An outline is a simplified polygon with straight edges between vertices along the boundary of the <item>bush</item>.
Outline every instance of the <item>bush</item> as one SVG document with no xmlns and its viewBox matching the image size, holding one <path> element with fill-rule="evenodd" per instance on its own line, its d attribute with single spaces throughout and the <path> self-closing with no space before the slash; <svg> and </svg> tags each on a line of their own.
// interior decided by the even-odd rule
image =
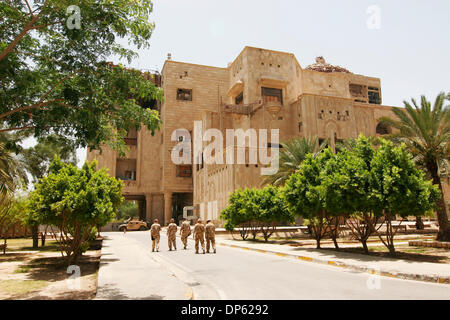
<svg viewBox="0 0 450 320">
<path fill-rule="evenodd" d="M 263 189 L 254 189 L 236 190 L 230 197 L 230 205 L 222 211 L 221 217 L 225 222 L 225 228 L 230 231 L 237 227 L 241 228 L 240 234 L 243 240 L 246 240 L 250 231 L 253 235 L 254 240 L 258 232 L 262 233 L 266 242 L 275 231 L 277 226 L 282 222 L 293 223 L 293 217 L 288 211 L 283 199 L 281 198 L 279 189 L 273 186 L 269 186 Z"/>
<path fill-rule="evenodd" d="M 29 195 L 29 209 L 35 220 L 42 224 L 57 226 L 61 233 L 57 239 L 62 253 L 66 258 L 68 264 L 75 263 L 80 255 L 86 250 L 86 243 L 93 235 L 94 227 L 100 227 L 105 225 L 113 219 L 123 199 L 121 194 L 123 183 L 108 175 L 106 169 L 96 170 L 97 162 L 87 163 L 80 169 L 71 164 L 65 164 L 56 158 L 50 165 L 50 172 L 48 176 L 43 178 L 35 186 L 35 190 Z"/>
</svg>

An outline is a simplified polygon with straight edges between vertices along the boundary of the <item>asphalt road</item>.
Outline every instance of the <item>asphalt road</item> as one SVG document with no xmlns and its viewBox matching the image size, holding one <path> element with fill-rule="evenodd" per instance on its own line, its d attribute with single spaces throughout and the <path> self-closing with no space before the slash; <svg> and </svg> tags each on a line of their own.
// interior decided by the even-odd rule
<svg viewBox="0 0 450 320">
<path fill-rule="evenodd" d="M 396 279 L 384 277 L 379 277 L 379 281 L 369 274 L 349 271 L 340 268 L 253 252 L 219 246 L 217 246 L 217 254 L 195 254 L 194 244 L 193 240 L 189 240 L 188 250 L 184 250 L 180 238 L 177 238 L 177 251 L 168 251 L 167 236 L 161 235 L 160 252 L 150 253 L 187 285 L 193 289 L 195 299 L 252 300 L 266 299 L 281 300 L 318 299 L 348 299 L 352 300 L 369 299 L 450 299 L 450 285 Z M 148 232 L 128 232 L 125 237 L 138 241 L 142 246 L 142 250 L 151 252 L 151 240 Z"/>
</svg>

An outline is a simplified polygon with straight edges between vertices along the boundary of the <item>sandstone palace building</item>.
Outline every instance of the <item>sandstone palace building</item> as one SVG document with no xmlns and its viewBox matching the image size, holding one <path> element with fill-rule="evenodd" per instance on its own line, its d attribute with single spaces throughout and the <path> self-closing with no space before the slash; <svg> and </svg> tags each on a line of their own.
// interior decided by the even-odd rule
<svg viewBox="0 0 450 320">
<path fill-rule="evenodd" d="M 193 133 L 194 121 L 201 121 L 203 130 L 214 128 L 222 131 L 224 138 L 226 129 L 279 129 L 280 143 L 295 137 L 316 136 L 320 139 L 327 139 L 332 148 L 338 140 L 357 137 L 361 133 L 367 136 L 385 135 L 391 130 L 379 124 L 377 120 L 383 116 L 392 116 L 391 107 L 382 105 L 382 88 L 378 78 L 355 74 L 341 67 L 330 65 L 321 57 L 316 58 L 316 63 L 303 68 L 293 54 L 250 47 L 246 47 L 228 67 L 221 68 L 174 61 L 169 57 L 162 70 L 153 80 L 164 92 L 164 102 L 153 101 L 147 106 L 159 110 L 164 125 L 153 137 L 148 130 L 142 129 L 138 132 L 130 132 L 126 140 L 130 150 L 124 158 L 119 158 L 116 152 L 104 146 L 102 154 L 97 151 L 88 152 L 88 160 L 97 159 L 100 167 L 107 167 L 112 175 L 125 181 L 124 198 L 138 201 L 140 218 L 149 221 L 157 218 L 166 225 L 172 217 L 178 220 L 183 214 L 183 207 L 193 206 L 195 215 L 205 219 L 213 219 L 218 225 L 220 212 L 227 204 L 229 193 L 239 188 L 252 187 L 262 187 L 261 164 L 229 165 L 225 164 L 177 165 L 171 161 L 171 151 L 184 137 L 181 128 Z M 171 138 L 178 129 L 180 134 L 175 133 L 176 139 Z"/>
</svg>

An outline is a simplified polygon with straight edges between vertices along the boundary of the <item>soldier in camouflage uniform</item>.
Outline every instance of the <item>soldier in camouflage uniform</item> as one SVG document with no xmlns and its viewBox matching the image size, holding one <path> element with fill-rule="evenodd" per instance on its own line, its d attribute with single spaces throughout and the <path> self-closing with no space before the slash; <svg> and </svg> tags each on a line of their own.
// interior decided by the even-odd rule
<svg viewBox="0 0 450 320">
<path fill-rule="evenodd" d="M 215 238 L 215 227 L 211 220 L 208 220 L 205 228 L 206 246 L 207 253 L 211 252 L 210 251 L 210 243 L 214 251 L 214 253 L 216 253 Z"/>
<path fill-rule="evenodd" d="M 193 233 L 194 233 L 195 244 L 196 254 L 198 254 L 199 248 L 199 242 L 200 242 L 202 247 L 203 253 L 203 254 L 207 253 L 205 251 L 205 240 L 204 242 L 205 227 L 202 223 L 202 220 L 199 219 L 194 227 Z"/>
<path fill-rule="evenodd" d="M 176 224 L 175 223 L 174 219 L 171 219 L 167 230 L 168 242 L 169 247 L 169 251 L 172 251 L 172 245 L 175 251 L 176 249 L 176 235 L 178 228 Z"/>
<path fill-rule="evenodd" d="M 190 222 L 183 218 L 182 220 L 182 224 L 180 230 L 181 239 L 184 245 L 184 248 L 186 251 L 187 247 L 188 238 L 191 233 L 191 231 Z"/>
<path fill-rule="evenodd" d="M 152 252 L 154 252 L 156 246 L 156 251 L 159 252 L 159 248 L 160 236 L 161 227 L 157 218 L 156 220 L 155 218 L 154 222 L 151 227 L 150 232 L 152 240 Z"/>
</svg>

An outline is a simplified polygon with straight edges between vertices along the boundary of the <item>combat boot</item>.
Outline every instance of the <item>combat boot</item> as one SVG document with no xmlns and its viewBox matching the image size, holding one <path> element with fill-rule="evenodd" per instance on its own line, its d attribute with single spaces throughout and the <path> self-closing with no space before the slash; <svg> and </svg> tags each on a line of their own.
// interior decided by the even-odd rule
<svg viewBox="0 0 450 320">
<path fill-rule="evenodd" d="M 216 249 L 214 249 L 214 254 L 216 254 Z"/>
</svg>

